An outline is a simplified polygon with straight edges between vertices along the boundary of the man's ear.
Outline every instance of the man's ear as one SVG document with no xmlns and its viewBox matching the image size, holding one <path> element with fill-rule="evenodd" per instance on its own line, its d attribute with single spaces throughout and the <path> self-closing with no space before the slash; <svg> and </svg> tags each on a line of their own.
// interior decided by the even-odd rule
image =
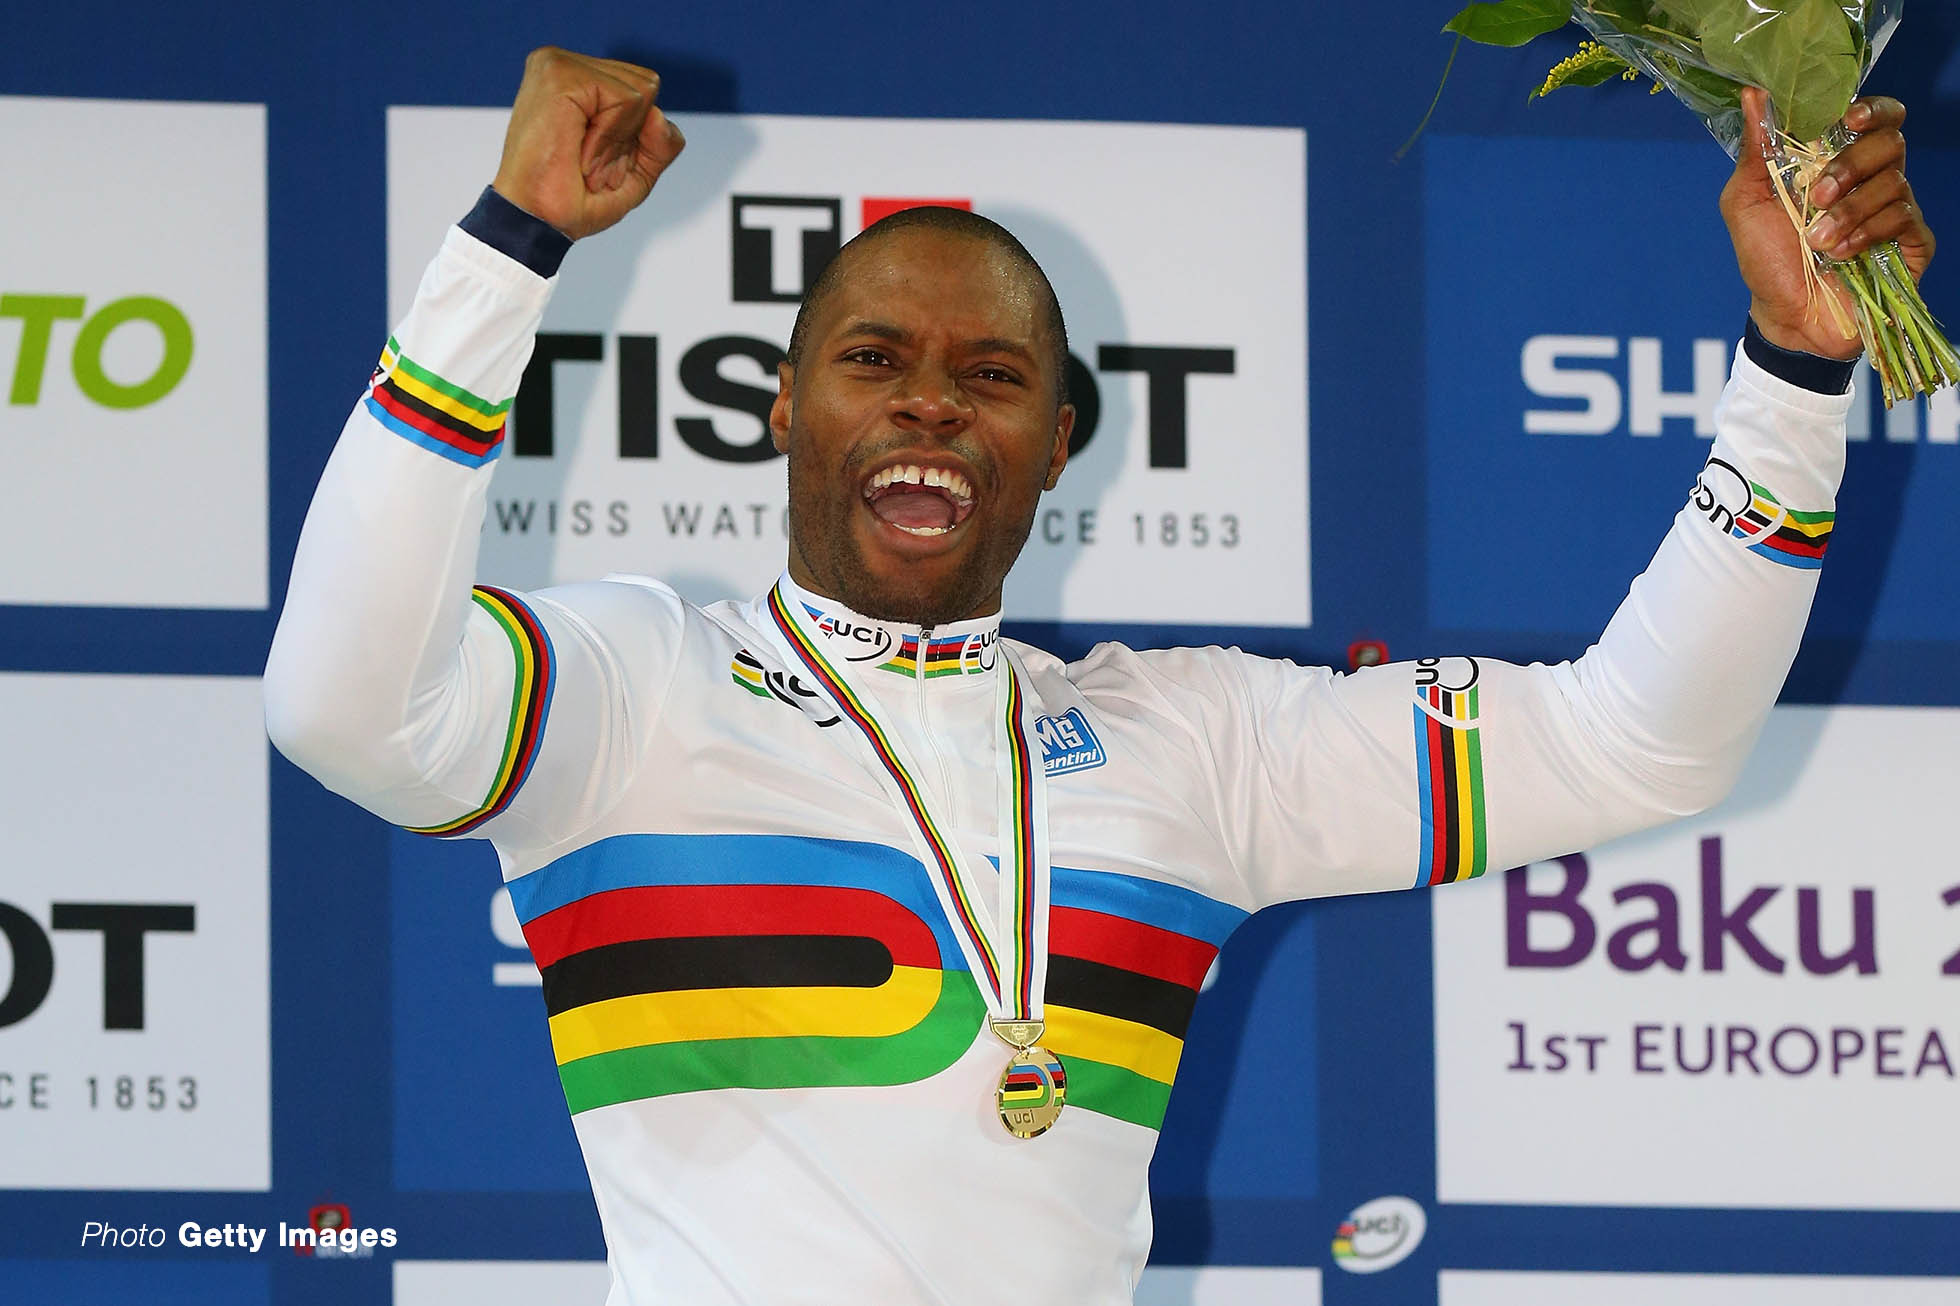
<svg viewBox="0 0 1960 1306">
<path fill-rule="evenodd" d="M 1069 456 L 1069 447 L 1076 416 L 1076 408 L 1071 404 L 1063 404 L 1057 412 L 1054 447 L 1043 489 L 1052 490 L 1056 485 Z"/>
<path fill-rule="evenodd" d="M 768 422 L 774 448 L 780 453 L 787 453 L 793 403 L 792 396 L 794 371 L 791 364 L 785 361 L 778 365 L 779 392 L 771 407 Z"/>
</svg>

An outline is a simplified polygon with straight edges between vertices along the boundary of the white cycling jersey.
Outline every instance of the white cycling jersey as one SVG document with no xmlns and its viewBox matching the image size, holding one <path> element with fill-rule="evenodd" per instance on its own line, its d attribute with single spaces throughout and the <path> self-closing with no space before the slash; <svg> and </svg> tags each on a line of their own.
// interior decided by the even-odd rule
<svg viewBox="0 0 1960 1306">
<path fill-rule="evenodd" d="M 265 681 L 269 726 L 281 750 L 337 791 L 401 826 L 492 840 L 543 979 L 553 1047 L 608 1243 L 615 1306 L 869 1302 L 982 1306 L 1010 1299 L 1106 1306 L 1129 1302 L 1151 1240 L 1146 1174 L 1195 997 L 1216 950 L 1246 914 L 1280 901 L 1442 883 L 1582 848 L 1711 805 L 1737 775 L 1794 657 L 1828 534 L 1849 402 L 1779 380 L 1739 351 L 1711 459 L 1655 557 L 1595 647 L 1572 664 L 1524 667 L 1458 656 L 1339 674 L 1214 648 L 1141 652 L 1106 643 L 1072 665 L 1017 644 L 1039 701 L 1053 867 L 1046 1043 L 1067 1065 L 1069 1106 L 1047 1135 L 1022 1142 L 1003 1131 L 993 1101 L 1005 1054 L 901 816 L 778 643 L 759 600 L 695 607 L 655 580 L 622 577 L 525 594 L 471 585 L 497 441 L 552 283 L 461 228 L 451 231 L 336 446 L 307 519 Z M 924 630 L 872 619 L 784 582 L 833 663 L 912 756 L 934 809 L 976 856 L 995 852 L 995 618 Z"/>
</svg>

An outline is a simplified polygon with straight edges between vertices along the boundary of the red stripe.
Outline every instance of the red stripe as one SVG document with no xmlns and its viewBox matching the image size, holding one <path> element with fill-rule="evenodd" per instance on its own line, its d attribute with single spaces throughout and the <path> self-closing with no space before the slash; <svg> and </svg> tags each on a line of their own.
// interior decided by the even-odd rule
<svg viewBox="0 0 1960 1306">
<path fill-rule="evenodd" d="M 513 769 L 506 793 L 513 794 L 528 775 L 537 753 L 544 721 L 544 705 L 555 673 L 550 642 L 535 614 L 527 605 L 508 592 L 494 587 L 477 587 L 501 601 L 524 630 L 532 651 L 535 664 L 530 698 L 526 706 L 526 719 L 518 745 L 518 763 Z"/>
<path fill-rule="evenodd" d="M 466 437 L 452 429 L 411 410 L 397 401 L 385 383 L 372 392 L 377 401 L 394 416 L 430 436 L 474 456 L 482 456 L 499 443 L 504 429 L 501 425 L 491 438 L 482 440 Z"/>
<path fill-rule="evenodd" d="M 1157 927 L 1091 910 L 1056 906 L 1051 908 L 1049 945 L 1051 954 L 1095 962 L 1175 983 L 1196 991 L 1218 950 L 1207 942 Z"/>
<path fill-rule="evenodd" d="M 1440 722 L 1433 717 L 1427 718 L 1428 730 L 1427 744 L 1430 758 L 1431 802 L 1433 835 L 1432 871 L 1429 883 L 1433 885 L 1447 883 L 1452 869 L 1448 864 L 1447 841 L 1448 823 L 1454 818 L 1448 807 L 1443 768 L 1455 765 L 1455 757 L 1444 752 L 1445 733 Z M 1432 698 L 1437 691 L 1432 687 Z"/>
<path fill-rule="evenodd" d="M 773 885 L 637 886 L 600 892 L 548 912 L 524 926 L 524 934 L 540 969 L 578 951 L 626 941 L 657 938 L 756 935 L 809 935 L 867 937 L 884 943 L 897 965 L 936 969 L 942 967 L 937 944 L 928 925 L 896 901 L 869 890 L 831 886 Z"/>
</svg>

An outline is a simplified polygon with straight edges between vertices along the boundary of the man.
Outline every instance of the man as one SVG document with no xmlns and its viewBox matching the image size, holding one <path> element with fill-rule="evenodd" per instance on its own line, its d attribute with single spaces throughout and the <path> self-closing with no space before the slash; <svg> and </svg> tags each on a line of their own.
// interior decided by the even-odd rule
<svg viewBox="0 0 1960 1306">
<path fill-rule="evenodd" d="M 1556 668 L 1445 658 L 1336 675 L 1212 648 L 1143 653 L 1105 644 L 1072 666 L 997 636 L 1002 581 L 1065 460 L 1073 413 L 1063 392 L 1065 328 L 1045 276 L 1013 238 L 984 220 L 943 210 L 902 213 L 852 241 L 805 300 L 769 424 L 790 468 L 788 573 L 765 597 L 695 608 L 659 582 L 625 576 L 526 596 L 472 584 L 491 461 L 560 258 L 639 204 L 682 147 L 645 68 L 542 50 L 528 64 L 494 186 L 446 241 L 334 451 L 305 527 L 265 684 L 272 738 L 327 785 L 405 827 L 492 840 L 543 979 L 553 1046 L 610 1247 L 614 1302 L 1120 1303 L 1129 1300 L 1151 1238 L 1145 1176 L 1194 997 L 1216 948 L 1247 913 L 1277 901 L 1449 881 L 1584 847 L 1713 804 L 1736 776 L 1794 655 L 1829 534 L 1855 345 L 1810 309 L 1798 243 L 1757 159 L 1744 158 L 1722 204 L 1754 302 L 1709 468 L 1596 648 Z M 1897 236 L 1916 274 L 1933 252 L 1903 174 L 1902 106 L 1875 99 L 1851 111 L 1861 137 L 1823 182 L 1839 254 Z"/>
</svg>

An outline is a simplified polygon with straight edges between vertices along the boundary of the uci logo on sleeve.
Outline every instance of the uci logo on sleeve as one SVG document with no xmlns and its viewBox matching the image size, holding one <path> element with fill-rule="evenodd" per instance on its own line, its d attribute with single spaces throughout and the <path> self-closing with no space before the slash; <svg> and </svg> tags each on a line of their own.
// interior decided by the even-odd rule
<svg viewBox="0 0 1960 1306">
<path fill-rule="evenodd" d="M 1041 717 L 1035 723 L 1035 734 L 1041 745 L 1045 773 L 1050 776 L 1101 766 L 1107 760 L 1104 750 L 1080 709 L 1071 708 L 1059 715 Z"/>
</svg>

